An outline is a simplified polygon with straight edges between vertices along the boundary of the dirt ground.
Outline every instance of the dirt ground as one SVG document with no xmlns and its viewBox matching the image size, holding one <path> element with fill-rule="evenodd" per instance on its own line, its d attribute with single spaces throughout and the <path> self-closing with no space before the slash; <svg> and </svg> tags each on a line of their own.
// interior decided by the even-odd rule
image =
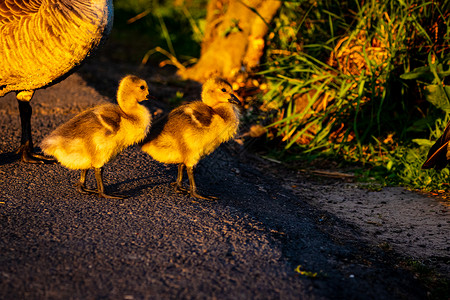
<svg viewBox="0 0 450 300">
<path fill-rule="evenodd" d="M 360 237 L 367 242 L 395 252 L 438 269 L 443 274 L 450 274 L 450 204 L 448 200 L 413 191 L 400 187 L 386 187 L 375 191 L 363 183 L 356 183 L 352 175 L 332 169 L 307 171 L 308 170 L 289 171 L 285 168 L 280 172 L 274 172 L 279 178 L 283 178 L 285 188 L 290 190 L 296 195 L 318 209 L 330 214 L 346 222 L 358 230 Z M 272 169 L 276 169 L 276 163 L 266 162 Z"/>
<path fill-rule="evenodd" d="M 0 100 L 0 221 L 2 228 L 0 243 L 0 298 L 50 298 L 95 299 L 204 298 L 363 299 L 407 299 L 448 298 L 448 290 L 442 289 L 450 277 L 450 215 L 448 202 L 397 187 L 388 187 L 378 191 L 372 191 L 335 170 L 295 171 L 247 152 L 232 142 L 203 160 L 197 168 L 198 184 L 201 190 L 220 197 L 217 203 L 192 204 L 189 197 L 171 194 L 168 184 L 176 172 L 175 167 L 161 165 L 149 159 L 133 146 L 107 167 L 107 188 L 127 191 L 132 197 L 119 203 L 76 194 L 72 186 L 79 174 L 54 165 L 30 166 L 17 162 L 13 152 L 19 140 L 18 114 L 14 97 L 10 94 Z M 160 101 L 149 105 L 155 118 L 168 109 L 167 102 L 178 91 L 182 91 L 188 100 L 198 96 L 199 86 L 180 82 L 155 69 L 141 69 L 130 65 L 107 63 L 97 60 L 89 63 L 62 82 L 47 89 L 38 91 L 32 104 L 34 109 L 33 123 L 35 139 L 37 143 L 56 126 L 80 111 L 98 102 L 113 100 L 118 79 L 125 73 L 136 73 L 147 80 L 153 93 Z M 426 268 L 434 282 L 424 281 L 416 265 Z"/>
</svg>

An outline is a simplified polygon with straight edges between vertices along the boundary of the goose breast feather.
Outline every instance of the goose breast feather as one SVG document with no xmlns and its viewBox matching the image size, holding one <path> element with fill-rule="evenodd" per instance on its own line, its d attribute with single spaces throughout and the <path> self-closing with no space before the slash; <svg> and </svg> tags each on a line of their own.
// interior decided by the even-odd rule
<svg viewBox="0 0 450 300">
<path fill-rule="evenodd" d="M 109 32 L 112 26 L 113 12 L 112 0 L 1 0 L 0 5 L 0 97 L 11 91 L 34 90 L 45 86 L 64 75 L 84 60 L 101 42 Z"/>
</svg>

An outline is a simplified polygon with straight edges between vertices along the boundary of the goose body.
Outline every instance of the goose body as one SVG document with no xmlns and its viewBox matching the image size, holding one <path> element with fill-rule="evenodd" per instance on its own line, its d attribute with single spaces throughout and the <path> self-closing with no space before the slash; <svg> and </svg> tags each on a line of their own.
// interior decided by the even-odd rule
<svg viewBox="0 0 450 300">
<path fill-rule="evenodd" d="M 31 130 L 30 126 L 31 110 L 30 101 L 36 89 L 42 88 L 52 84 L 68 75 L 76 66 L 80 65 L 87 56 L 100 45 L 101 41 L 106 37 L 112 27 L 113 13 L 113 7 L 112 0 L 2 0 L 0 6 L 0 97 L 10 92 L 16 92 L 22 121 L 22 137 L 21 144 L 22 160 L 34 162 L 32 158 L 27 156 L 32 148 Z"/>
<path fill-rule="evenodd" d="M 231 85 L 223 79 L 213 77 L 204 84 L 202 92 L 202 101 L 195 101 L 178 107 L 171 111 L 165 120 L 152 128 L 148 137 L 142 146 L 142 150 L 159 162 L 171 164 L 179 164 L 178 175 L 176 186 L 176 190 L 183 190 L 182 183 L 183 170 L 186 166 L 190 185 L 190 193 L 193 197 L 204 198 L 197 193 L 192 170 L 202 157 L 211 153 L 221 144 L 231 139 L 237 133 L 239 122 L 239 111 L 236 105 L 241 103 L 233 93 Z"/>
<path fill-rule="evenodd" d="M 103 166 L 127 147 L 142 141 L 146 136 L 151 124 L 151 115 L 147 108 L 138 103 L 147 99 L 149 94 L 147 84 L 144 80 L 132 75 L 128 75 L 121 80 L 117 94 L 117 104 L 102 104 L 82 112 L 56 129 L 42 141 L 41 148 L 45 154 L 54 157 L 64 166 L 70 169 L 82 170 L 78 191 L 83 192 L 90 191 L 85 188 L 85 178 L 87 170 L 95 169 L 98 189 L 97 193 L 102 197 L 107 197 L 104 193 L 101 172 Z"/>
</svg>

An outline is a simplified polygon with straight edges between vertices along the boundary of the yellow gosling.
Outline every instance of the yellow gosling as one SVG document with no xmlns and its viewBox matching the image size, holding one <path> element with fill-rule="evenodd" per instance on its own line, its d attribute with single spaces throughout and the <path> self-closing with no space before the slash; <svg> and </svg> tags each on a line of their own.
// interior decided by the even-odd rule
<svg viewBox="0 0 450 300">
<path fill-rule="evenodd" d="M 21 144 L 17 152 L 21 157 L 22 161 L 32 163 L 42 163 L 47 160 L 41 155 L 33 153 L 31 122 L 32 109 L 30 102 L 36 89 L 44 88 L 65 78 L 93 52 L 102 42 L 111 30 L 113 21 L 113 0 L 0 0 L 0 97 L 10 92 L 16 92 L 16 97 L 18 101 L 22 128 Z"/>
<path fill-rule="evenodd" d="M 103 166 L 128 146 L 141 142 L 147 134 L 151 124 L 151 115 L 147 108 L 139 103 L 149 97 L 148 87 L 145 81 L 133 75 L 129 75 L 121 79 L 117 94 L 117 105 L 109 103 L 99 105 L 80 113 L 66 123 L 61 125 L 42 141 L 41 148 L 46 155 L 53 156 L 64 166 L 70 169 L 81 170 L 81 174 L 77 189 L 80 193 L 97 193 L 99 197 L 120 199 L 124 197 L 105 194 L 102 176 Z M 97 190 L 87 189 L 85 183 L 87 171 L 93 167 L 97 183 Z"/>
<path fill-rule="evenodd" d="M 202 101 L 195 101 L 181 106 L 171 111 L 165 120 L 161 121 L 151 129 L 149 135 L 142 146 L 142 150 L 147 153 L 154 159 L 160 162 L 170 164 L 174 163 L 179 164 L 177 180 L 174 184 L 176 191 L 185 191 L 182 187 L 183 170 L 186 166 L 190 187 L 189 192 L 192 197 L 203 199 L 212 199 L 212 197 L 204 197 L 198 194 L 193 174 L 193 169 L 200 159 L 214 151 L 220 144 L 229 140 L 237 133 L 239 122 L 239 110 L 237 106 L 240 102 L 233 92 L 232 87 L 228 82 L 220 78 L 211 78 L 203 85 L 202 94 Z"/>
</svg>

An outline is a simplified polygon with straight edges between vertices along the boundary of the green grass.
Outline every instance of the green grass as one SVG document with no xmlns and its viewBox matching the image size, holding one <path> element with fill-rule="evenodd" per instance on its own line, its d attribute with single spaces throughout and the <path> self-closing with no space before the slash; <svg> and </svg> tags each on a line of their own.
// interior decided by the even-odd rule
<svg viewBox="0 0 450 300">
<path fill-rule="evenodd" d="M 439 136 L 448 121 L 450 90 L 447 85 L 450 77 L 450 46 L 449 1 L 438 4 L 432 1 L 367 1 L 361 6 L 359 1 L 333 1 L 308 2 L 296 1 L 285 2 L 274 24 L 274 32 L 269 36 L 265 64 L 259 74 L 267 79 L 270 89 L 262 98 L 262 107 L 272 111 L 270 117 L 276 120 L 268 126 L 271 138 L 282 140 L 284 149 L 292 153 L 300 153 L 304 156 L 325 156 L 362 165 L 380 180 L 387 184 L 401 184 L 416 188 L 446 189 L 449 171 L 445 169 L 440 173 L 420 169 L 432 144 Z"/>
</svg>

